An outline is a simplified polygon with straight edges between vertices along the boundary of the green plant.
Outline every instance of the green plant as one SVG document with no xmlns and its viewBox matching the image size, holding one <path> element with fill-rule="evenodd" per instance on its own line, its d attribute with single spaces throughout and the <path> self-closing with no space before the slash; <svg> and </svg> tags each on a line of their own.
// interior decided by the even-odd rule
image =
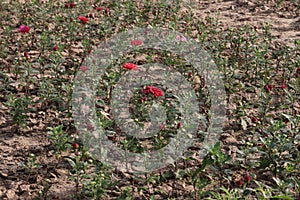
<svg viewBox="0 0 300 200">
<path fill-rule="evenodd" d="M 27 169 L 28 171 L 29 169 L 29 174 L 33 173 L 34 171 L 35 170 L 41 167 L 37 160 L 36 155 L 31 153 L 30 153 L 28 157 L 26 162 L 24 164 L 22 161 L 20 165 Z"/>
<path fill-rule="evenodd" d="M 101 163 L 95 160 L 94 160 L 92 164 L 93 164 L 94 168 L 93 172 L 90 174 L 88 174 L 82 182 L 83 186 L 82 185 L 82 190 L 83 194 L 91 199 L 98 199 L 102 197 L 106 194 L 107 190 L 118 183 L 117 181 L 113 183 L 112 183 L 109 171 L 107 167 Z"/>
<path fill-rule="evenodd" d="M 48 131 L 48 136 L 52 143 L 52 144 L 55 148 L 56 152 L 56 156 L 59 158 L 61 157 L 61 153 L 65 151 L 70 148 L 72 143 L 73 139 L 67 132 L 63 131 L 63 125 L 58 125 L 57 127 L 49 128 L 50 131 Z"/>
<path fill-rule="evenodd" d="M 15 95 L 10 95 L 9 97 L 9 101 L 5 103 L 6 105 L 10 107 L 10 114 L 12 115 L 12 119 L 14 123 L 18 126 L 18 130 L 19 128 L 20 127 L 25 128 L 26 126 L 27 115 L 26 115 L 29 110 L 28 107 L 30 104 L 30 98 L 25 96 L 17 97 L 13 96 Z"/>
</svg>

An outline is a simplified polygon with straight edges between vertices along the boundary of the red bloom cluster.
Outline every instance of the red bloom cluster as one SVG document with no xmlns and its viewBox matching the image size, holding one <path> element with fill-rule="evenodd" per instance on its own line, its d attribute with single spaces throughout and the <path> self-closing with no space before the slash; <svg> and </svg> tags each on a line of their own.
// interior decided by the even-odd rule
<svg viewBox="0 0 300 200">
<path fill-rule="evenodd" d="M 251 176 L 248 174 L 247 173 L 244 177 L 244 181 L 243 183 L 243 180 L 241 179 L 240 179 L 236 181 L 236 185 L 239 187 L 241 187 L 243 184 L 245 182 L 248 183 L 251 181 Z"/>
<path fill-rule="evenodd" d="M 124 63 L 122 67 L 126 69 L 133 70 L 137 71 L 136 70 L 138 69 L 137 65 L 136 65 L 132 63 Z"/>
<path fill-rule="evenodd" d="M 138 46 L 142 44 L 143 42 L 140 40 L 132 40 L 131 43 L 131 45 L 136 46 Z"/>
<path fill-rule="evenodd" d="M 28 33 L 30 31 L 30 27 L 25 25 L 21 25 L 18 29 L 18 32 L 24 33 Z"/>
<path fill-rule="evenodd" d="M 74 8 L 76 4 L 73 2 L 69 3 L 65 3 L 65 8 Z"/>
<path fill-rule="evenodd" d="M 149 93 L 155 96 L 155 97 L 164 96 L 164 95 L 163 91 L 158 88 L 157 88 L 153 86 L 146 86 L 146 88 L 141 91 L 145 94 L 149 94 Z"/>
<path fill-rule="evenodd" d="M 107 15 L 110 14 L 110 11 L 107 7 L 106 9 L 103 7 L 96 7 L 96 10 L 100 12 L 101 11 L 105 11 L 103 12 Z"/>
<path fill-rule="evenodd" d="M 266 87 L 264 87 L 267 93 L 268 93 L 272 90 L 274 86 L 270 84 L 266 85 L 264 86 Z"/>
<path fill-rule="evenodd" d="M 89 19 L 83 16 L 78 16 L 78 19 L 84 24 L 88 23 Z"/>
</svg>

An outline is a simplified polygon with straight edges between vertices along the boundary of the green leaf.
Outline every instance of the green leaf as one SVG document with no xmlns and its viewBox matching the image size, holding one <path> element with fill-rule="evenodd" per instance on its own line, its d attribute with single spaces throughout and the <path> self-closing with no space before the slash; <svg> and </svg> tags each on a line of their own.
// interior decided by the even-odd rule
<svg viewBox="0 0 300 200">
<path fill-rule="evenodd" d="M 72 158 L 66 157 L 65 160 L 67 160 L 71 167 L 74 168 L 75 168 L 76 164 L 73 160 Z"/>
</svg>

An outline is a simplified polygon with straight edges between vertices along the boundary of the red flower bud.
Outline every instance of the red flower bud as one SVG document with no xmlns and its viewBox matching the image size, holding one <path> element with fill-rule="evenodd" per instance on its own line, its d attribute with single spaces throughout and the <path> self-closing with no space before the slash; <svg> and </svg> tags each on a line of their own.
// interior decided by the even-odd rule
<svg viewBox="0 0 300 200">
<path fill-rule="evenodd" d="M 79 144 L 77 143 L 73 143 L 73 145 L 72 145 L 74 149 L 75 149 L 79 148 Z"/>
<path fill-rule="evenodd" d="M 251 120 L 254 124 L 255 123 L 258 121 L 256 117 L 252 117 Z"/>
<path fill-rule="evenodd" d="M 57 45 L 56 44 L 53 48 L 54 51 L 58 51 L 58 49 L 59 49 Z"/>
<path fill-rule="evenodd" d="M 267 93 L 268 93 L 272 90 L 273 86 L 274 85 L 269 84 L 268 85 L 264 85 L 266 86 L 264 87 Z"/>
<path fill-rule="evenodd" d="M 98 11 L 102 11 L 103 9 L 103 7 L 97 7 L 96 10 Z"/>
<path fill-rule="evenodd" d="M 69 4 L 70 8 L 74 8 L 76 4 L 73 2 L 72 2 Z"/>
<path fill-rule="evenodd" d="M 183 126 L 182 122 L 179 122 L 177 125 L 177 129 L 181 128 Z"/>
<path fill-rule="evenodd" d="M 284 89 L 288 87 L 284 84 L 283 84 L 279 87 L 282 89 Z"/>
<path fill-rule="evenodd" d="M 239 181 L 236 181 L 237 186 L 241 187 L 243 185 L 243 181 L 241 180 L 237 180 Z"/>
<path fill-rule="evenodd" d="M 250 182 L 251 178 L 249 174 L 246 174 L 244 177 L 244 181 L 246 182 Z"/>
<path fill-rule="evenodd" d="M 28 59 L 29 57 L 29 53 L 28 52 L 24 52 L 24 56 Z"/>
</svg>

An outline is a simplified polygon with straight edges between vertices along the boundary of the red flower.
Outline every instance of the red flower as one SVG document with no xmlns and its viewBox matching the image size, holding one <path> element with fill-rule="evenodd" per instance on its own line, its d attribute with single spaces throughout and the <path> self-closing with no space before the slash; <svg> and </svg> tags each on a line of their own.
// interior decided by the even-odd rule
<svg viewBox="0 0 300 200">
<path fill-rule="evenodd" d="M 300 73 L 300 67 L 298 67 L 296 71 L 298 73 Z"/>
<path fill-rule="evenodd" d="M 84 24 L 86 24 L 89 20 L 89 19 L 83 16 L 78 16 L 78 19 Z"/>
<path fill-rule="evenodd" d="M 131 43 L 131 45 L 136 46 L 138 46 L 142 44 L 143 42 L 140 40 L 132 40 Z"/>
<path fill-rule="evenodd" d="M 192 77 L 193 75 L 192 71 L 191 73 L 190 71 L 188 74 L 189 77 Z"/>
<path fill-rule="evenodd" d="M 243 185 L 243 181 L 242 180 L 238 180 L 237 182 L 236 180 L 236 184 L 240 187 Z"/>
<path fill-rule="evenodd" d="M 76 4 L 73 2 L 69 3 L 65 3 L 65 8 L 74 8 Z"/>
<path fill-rule="evenodd" d="M 123 68 L 131 70 L 135 70 L 135 72 L 138 68 L 137 65 L 136 65 L 132 63 L 124 63 L 123 66 Z"/>
<path fill-rule="evenodd" d="M 86 66 L 81 66 L 80 69 L 83 73 L 84 72 L 88 70 L 88 67 Z"/>
<path fill-rule="evenodd" d="M 30 31 L 30 27 L 25 25 L 21 25 L 18 30 L 18 32 L 24 33 L 28 33 Z"/>
<path fill-rule="evenodd" d="M 268 94 L 272 89 L 273 87 L 273 85 L 269 84 L 267 85 L 265 85 L 265 89 Z"/>
<path fill-rule="evenodd" d="M 284 84 L 279 87 L 282 89 L 284 89 L 288 87 Z"/>
<path fill-rule="evenodd" d="M 144 88 L 142 92 L 145 94 L 149 94 L 150 93 L 156 97 L 163 96 L 164 96 L 164 95 L 163 91 L 153 86 L 146 86 L 145 90 Z"/>
<path fill-rule="evenodd" d="M 29 57 L 29 53 L 28 52 L 24 52 L 24 56 L 28 59 Z"/>
<path fill-rule="evenodd" d="M 53 45 L 53 50 L 55 51 L 59 51 L 57 50 L 59 49 L 57 45 L 55 45 L 54 47 Z"/>
<path fill-rule="evenodd" d="M 74 149 L 75 149 L 79 148 L 79 144 L 77 143 L 73 143 L 72 145 Z"/>
<path fill-rule="evenodd" d="M 181 128 L 183 126 L 182 122 L 179 122 L 177 125 L 177 129 Z"/>
<path fill-rule="evenodd" d="M 246 182 L 250 182 L 251 178 L 249 174 L 246 174 L 244 177 L 244 181 Z"/>
<path fill-rule="evenodd" d="M 251 120 L 254 124 L 255 123 L 258 121 L 256 117 L 252 117 Z"/>
<path fill-rule="evenodd" d="M 105 9 L 105 14 L 109 14 L 109 12 L 110 12 L 108 8 Z"/>
<path fill-rule="evenodd" d="M 102 11 L 103 9 L 103 7 L 97 7 L 96 10 L 98 11 Z"/>
<path fill-rule="evenodd" d="M 72 2 L 68 5 L 70 5 L 70 8 L 74 8 L 76 4 L 73 2 Z"/>
</svg>

